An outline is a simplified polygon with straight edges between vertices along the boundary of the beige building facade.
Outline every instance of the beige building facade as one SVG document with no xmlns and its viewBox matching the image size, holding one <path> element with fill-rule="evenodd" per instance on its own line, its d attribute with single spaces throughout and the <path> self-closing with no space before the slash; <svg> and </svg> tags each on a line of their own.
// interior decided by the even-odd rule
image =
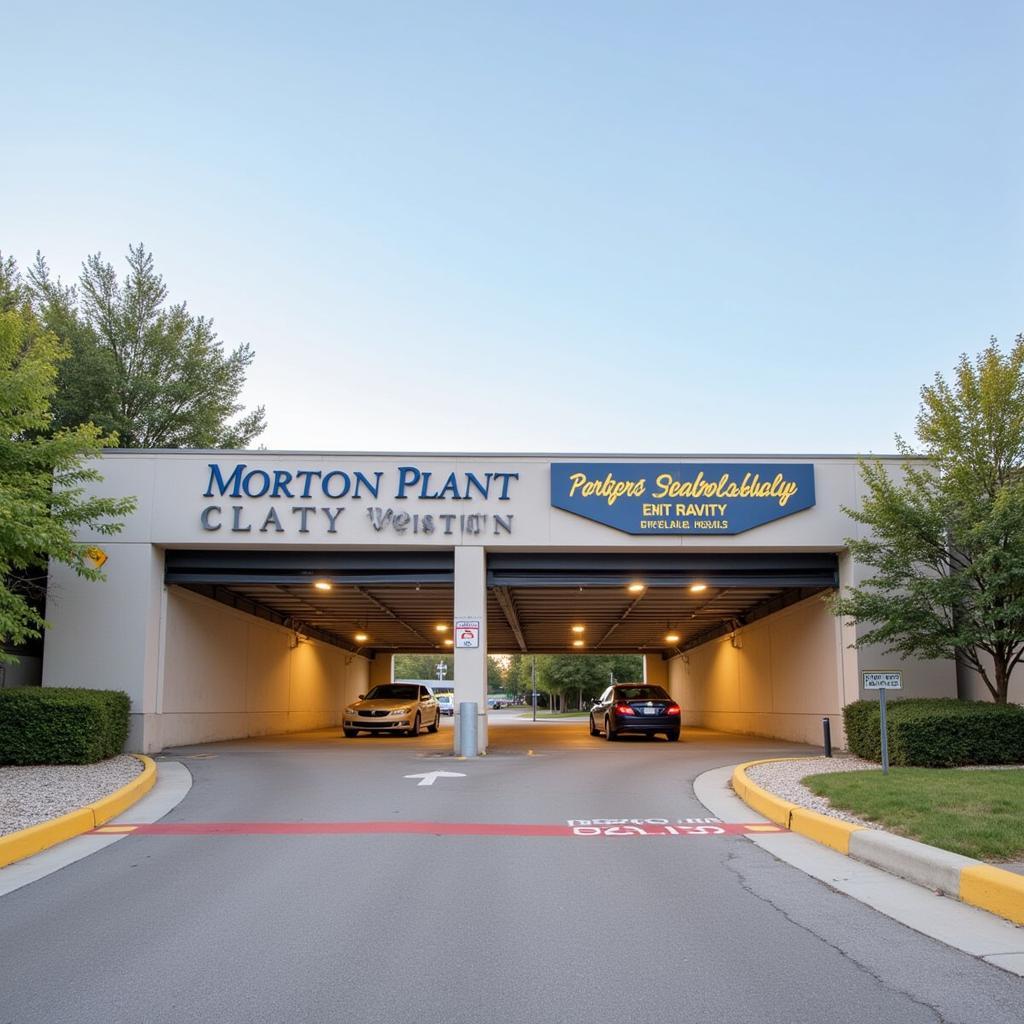
<svg viewBox="0 0 1024 1024">
<path fill-rule="evenodd" d="M 900 670 L 906 695 L 958 696 L 953 663 L 905 661 L 877 650 L 856 648 L 854 628 L 831 615 L 829 597 L 864 576 L 845 545 L 861 528 L 842 511 L 861 500 L 857 460 L 846 456 L 570 455 L 148 451 L 107 452 L 98 462 L 101 494 L 136 496 L 139 507 L 116 538 L 84 536 L 107 554 L 104 583 L 88 583 L 59 565 L 51 568 L 43 684 L 125 689 L 133 701 L 132 748 L 151 752 L 181 744 L 338 725 L 342 709 L 375 682 L 391 679 L 393 655 L 406 651 L 455 653 L 455 700 L 478 703 L 480 750 L 486 750 L 486 657 L 489 652 L 643 653 L 647 679 L 664 684 L 683 708 L 684 724 L 817 743 L 825 717 L 842 744 L 842 706 L 861 697 L 864 670 Z"/>
</svg>

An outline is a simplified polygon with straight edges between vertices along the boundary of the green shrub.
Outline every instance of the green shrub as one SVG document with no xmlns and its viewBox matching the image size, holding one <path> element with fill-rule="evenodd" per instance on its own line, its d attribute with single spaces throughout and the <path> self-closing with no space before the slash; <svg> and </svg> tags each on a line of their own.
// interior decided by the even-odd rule
<svg viewBox="0 0 1024 1024">
<path fill-rule="evenodd" d="M 887 706 L 887 725 L 890 762 L 897 766 L 950 767 L 978 764 L 1024 764 L 1024 707 L 1016 705 L 999 705 L 988 702 L 970 702 L 953 699 L 908 699 L 889 702 Z M 850 751 L 872 761 L 881 761 L 880 719 L 879 702 L 875 700 L 861 700 L 844 707 L 844 719 Z"/>
<path fill-rule="evenodd" d="M 130 700 L 125 692 L 76 688 L 57 688 L 30 687 L 0 690 L 0 764 L 78 764 L 91 763 L 121 753 L 128 735 Z"/>
</svg>

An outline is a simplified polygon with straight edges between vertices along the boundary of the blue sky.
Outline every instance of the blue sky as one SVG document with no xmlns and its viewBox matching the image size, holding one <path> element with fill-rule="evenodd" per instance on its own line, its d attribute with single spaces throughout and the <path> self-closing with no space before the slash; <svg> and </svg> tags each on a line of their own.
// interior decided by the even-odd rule
<svg viewBox="0 0 1024 1024">
<path fill-rule="evenodd" d="M 706 452 L 891 451 L 893 433 L 911 434 L 919 386 L 996 333 L 1005 343 L 1024 328 L 1024 103 L 1024 5 L 1017 3 L 680 3 L 481 3 L 12 5 L 4 12 L 6 120 L 0 174 L 0 249 L 26 263 L 38 248 L 65 279 L 95 250 L 120 264 L 130 241 L 144 241 L 176 298 L 213 318 L 226 345 L 249 341 L 258 353 L 245 398 L 267 405 L 270 448 Z"/>
</svg>

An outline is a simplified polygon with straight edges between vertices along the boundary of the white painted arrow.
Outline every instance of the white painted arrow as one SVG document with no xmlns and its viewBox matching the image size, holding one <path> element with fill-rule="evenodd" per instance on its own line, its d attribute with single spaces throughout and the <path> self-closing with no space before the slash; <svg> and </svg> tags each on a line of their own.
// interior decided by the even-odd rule
<svg viewBox="0 0 1024 1024">
<path fill-rule="evenodd" d="M 426 773 L 405 775 L 404 778 L 413 779 L 420 779 L 418 786 L 432 786 L 437 778 L 450 778 L 465 777 L 465 773 L 442 771 L 434 771 Z"/>
</svg>

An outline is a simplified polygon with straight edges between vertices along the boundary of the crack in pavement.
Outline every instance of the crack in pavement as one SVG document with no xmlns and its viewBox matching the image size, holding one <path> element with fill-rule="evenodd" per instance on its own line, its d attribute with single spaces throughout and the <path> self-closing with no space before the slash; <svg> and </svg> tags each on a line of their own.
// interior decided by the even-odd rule
<svg viewBox="0 0 1024 1024">
<path fill-rule="evenodd" d="M 768 851 L 751 843 L 732 844 L 720 863 L 734 875 L 742 890 L 776 910 L 784 919 L 829 947 L 887 991 L 906 998 L 941 1024 L 995 1024 L 996 1020 L 1019 1024 L 1023 984 L 1019 980 L 972 956 L 946 946 L 876 912 L 820 881 L 798 872 Z M 827 901 L 807 899 L 806 892 L 812 888 L 827 895 Z M 899 979 L 899 972 L 914 971 L 909 987 Z M 966 974 L 978 974 L 978 985 L 966 986 Z M 774 874 L 769 887 L 766 874 Z M 986 994 L 981 1001 L 977 995 L 979 990 Z M 897 941 L 885 936 L 891 931 Z"/>
<path fill-rule="evenodd" d="M 742 872 L 742 867 L 735 863 L 741 860 L 740 854 L 730 850 L 721 864 L 736 876 L 741 888 L 752 896 L 766 903 L 782 915 L 785 920 L 809 934 L 836 952 L 851 963 L 856 969 L 872 978 L 877 984 L 887 991 L 903 996 L 934 1016 L 938 1024 L 951 1024 L 936 1007 L 918 998 L 908 991 L 892 984 L 867 965 L 860 961 L 849 951 L 805 923 L 796 919 L 789 911 L 769 895 L 756 891 Z M 823 885 L 835 896 L 844 895 L 835 890 Z"/>
</svg>

